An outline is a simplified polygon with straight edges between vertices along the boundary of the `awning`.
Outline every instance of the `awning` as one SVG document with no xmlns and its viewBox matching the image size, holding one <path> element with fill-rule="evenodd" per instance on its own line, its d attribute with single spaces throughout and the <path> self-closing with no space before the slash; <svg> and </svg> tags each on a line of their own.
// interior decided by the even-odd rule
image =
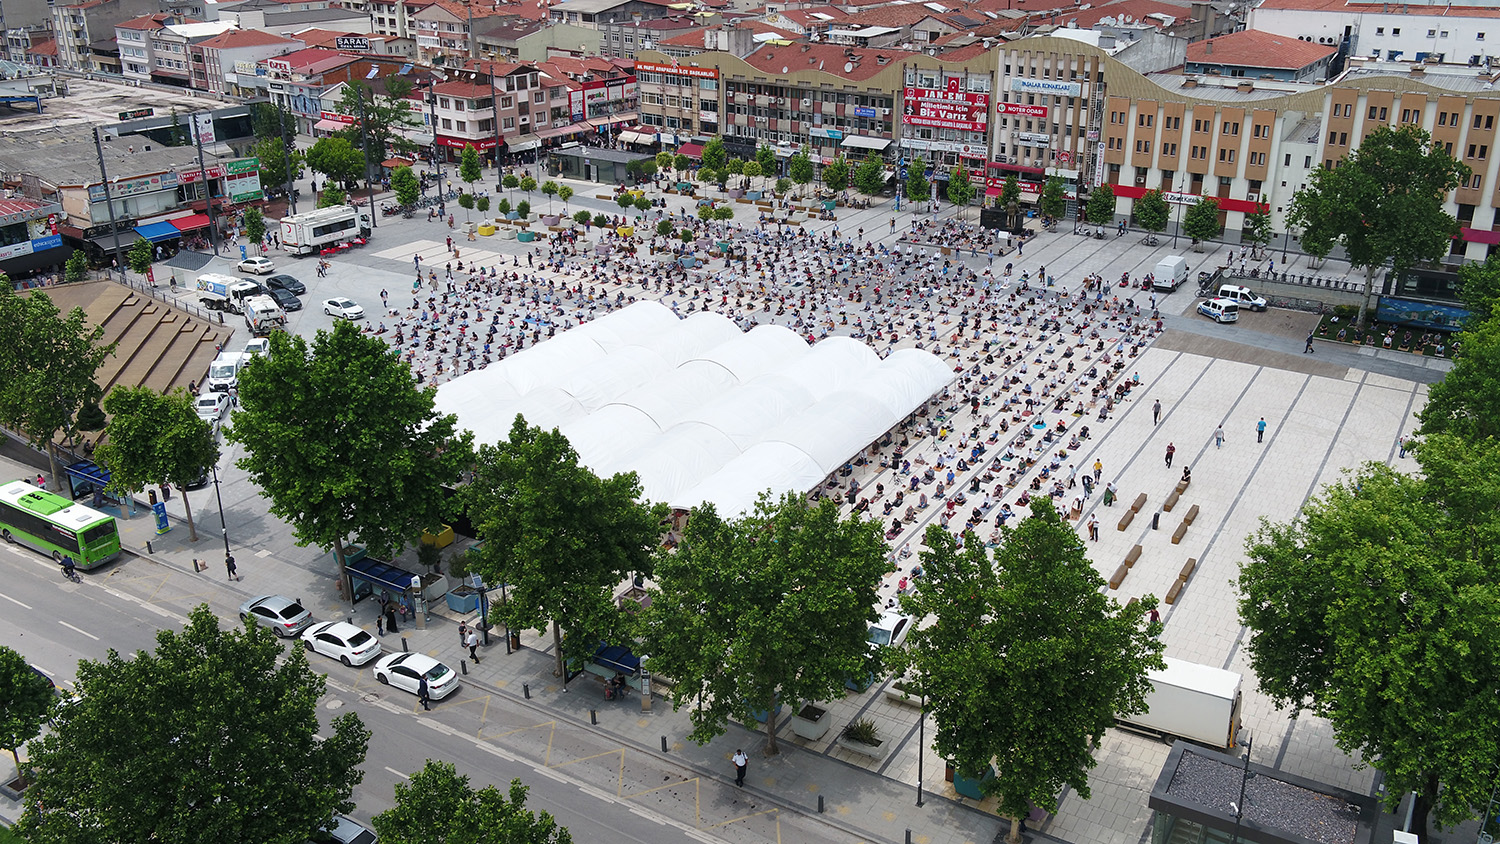
<svg viewBox="0 0 1500 844">
<path fill-rule="evenodd" d="M 346 125 L 340 121 L 329 119 L 321 119 L 314 124 L 313 128 L 317 131 L 325 131 L 329 132 L 342 130 Z"/>
<path fill-rule="evenodd" d="M 1020 201 L 1026 203 L 1035 204 L 1039 202 L 1040 196 L 1037 192 L 1022 190 L 1020 193 Z"/>
<path fill-rule="evenodd" d="M 191 215 L 169 221 L 171 225 L 181 232 L 185 232 L 208 227 L 210 224 L 209 218 L 204 214 L 196 213 Z"/>
<path fill-rule="evenodd" d="M 528 134 L 523 134 L 507 140 L 508 149 L 516 152 L 537 149 L 541 146 L 541 139 L 534 135 Z"/>
<path fill-rule="evenodd" d="M 402 158 L 391 158 L 382 162 L 383 167 L 394 169 L 404 166 L 411 166 L 413 161 Z"/>
<path fill-rule="evenodd" d="M 591 128 L 586 124 L 570 124 L 565 126 L 539 129 L 535 131 L 536 136 L 540 138 L 547 139 L 579 133 Z"/>
<path fill-rule="evenodd" d="M 875 138 L 855 135 L 847 135 L 843 140 L 840 146 L 844 148 L 855 148 L 876 151 L 881 151 L 887 148 L 891 143 L 890 139 Z"/>
<path fill-rule="evenodd" d="M 676 152 L 692 159 L 701 159 L 702 153 L 704 148 L 702 144 L 689 143 L 681 145 Z"/>
<path fill-rule="evenodd" d="M 157 243 L 178 238 L 182 232 L 170 222 L 160 222 L 136 227 L 133 232 L 153 243 Z"/>
<path fill-rule="evenodd" d="M 1461 230 L 1461 237 L 1466 242 L 1493 244 L 1500 244 L 1500 231 L 1494 231 L 1482 230 L 1464 226 Z"/>
<path fill-rule="evenodd" d="M 1002 189 L 998 187 L 988 187 L 985 192 L 985 196 L 990 197 L 998 196 L 1002 193 Z"/>
<path fill-rule="evenodd" d="M 634 112 L 620 114 L 592 119 L 588 121 L 592 126 L 598 129 L 602 129 L 610 126 L 628 124 L 634 123 L 638 121 L 638 113 Z"/>
<path fill-rule="evenodd" d="M 406 139 L 420 147 L 430 147 L 434 141 L 434 137 L 432 133 L 426 132 L 411 132 L 406 135 Z"/>
<path fill-rule="evenodd" d="M 652 144 L 656 142 L 656 138 L 655 133 L 648 133 L 631 130 L 625 130 L 620 133 L 618 137 L 623 142 L 641 144 Z"/>
</svg>

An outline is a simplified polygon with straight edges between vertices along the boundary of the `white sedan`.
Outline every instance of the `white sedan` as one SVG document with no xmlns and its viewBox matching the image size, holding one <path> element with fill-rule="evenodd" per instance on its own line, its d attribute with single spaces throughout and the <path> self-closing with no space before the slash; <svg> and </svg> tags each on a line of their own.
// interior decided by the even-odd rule
<svg viewBox="0 0 1500 844">
<path fill-rule="evenodd" d="M 417 695 L 420 678 L 427 677 L 429 697 L 434 700 L 443 698 L 457 690 L 460 684 L 457 672 L 441 662 L 423 654 L 412 652 L 404 652 L 385 656 L 375 663 L 374 672 L 378 681 Z"/>
<path fill-rule="evenodd" d="M 199 418 L 209 423 L 214 430 L 218 428 L 229 406 L 229 397 L 227 393 L 209 391 L 202 394 L 196 399 L 195 410 Z"/>
<path fill-rule="evenodd" d="M 365 315 L 361 306 L 346 298 L 340 297 L 323 301 L 323 310 L 325 314 L 350 320 L 362 319 Z"/>
<path fill-rule="evenodd" d="M 275 268 L 274 263 L 268 258 L 258 256 L 248 258 L 238 263 L 236 267 L 238 271 L 247 272 L 254 274 L 268 274 L 274 272 Z"/>
<path fill-rule="evenodd" d="M 331 621 L 316 624 L 304 631 L 302 637 L 304 647 L 308 650 L 338 659 L 346 666 L 362 665 L 381 654 L 381 645 L 377 639 L 361 628 L 345 621 Z"/>
</svg>

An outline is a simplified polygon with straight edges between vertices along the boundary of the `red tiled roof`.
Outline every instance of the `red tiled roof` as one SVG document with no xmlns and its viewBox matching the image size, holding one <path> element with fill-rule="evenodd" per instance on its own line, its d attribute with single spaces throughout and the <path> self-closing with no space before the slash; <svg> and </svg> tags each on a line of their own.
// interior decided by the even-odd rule
<svg viewBox="0 0 1500 844">
<path fill-rule="evenodd" d="M 1355 14 L 1360 13 L 1379 13 L 1387 10 L 1381 3 L 1361 3 L 1348 0 L 1264 0 L 1262 7 L 1269 9 L 1288 9 L 1306 11 L 1335 11 Z M 1450 5 L 1422 5 L 1419 14 L 1456 18 L 1472 17 L 1479 18 L 1500 18 L 1500 8 Z"/>
<path fill-rule="evenodd" d="M 230 30 L 198 44 L 197 47 L 222 49 L 274 45 L 288 45 L 301 44 L 300 40 L 292 40 L 270 33 L 259 30 Z"/>
<path fill-rule="evenodd" d="M 705 48 L 703 33 L 708 27 L 699 27 L 660 40 L 658 45 Z"/>
<path fill-rule="evenodd" d="M 1186 60 L 1191 63 L 1298 70 L 1330 57 L 1338 47 L 1303 41 L 1296 38 L 1254 30 L 1246 30 L 1192 43 L 1187 46 Z"/>
<path fill-rule="evenodd" d="M 847 20 L 840 23 L 841 28 L 854 25 L 865 26 L 898 27 L 913 25 L 929 17 L 941 19 L 940 15 L 923 5 L 896 5 L 861 10 L 849 16 Z"/>
<path fill-rule="evenodd" d="M 116 25 L 115 29 L 153 31 L 166 28 L 166 22 L 175 16 L 168 14 L 154 14 L 135 18 L 123 22 Z"/>
<path fill-rule="evenodd" d="M 818 69 L 854 81 L 869 79 L 905 59 L 920 55 L 915 52 L 891 49 L 862 49 L 824 43 L 799 43 L 786 46 L 765 44 L 744 58 L 747 63 L 764 72 L 780 75 L 784 66 L 789 73 L 801 70 Z M 846 62 L 854 65 L 848 72 L 844 70 Z M 883 57 L 887 60 L 883 65 L 877 57 Z"/>
<path fill-rule="evenodd" d="M 27 54 L 41 56 L 58 56 L 58 49 L 56 39 L 48 37 L 34 40 L 31 47 L 27 50 Z"/>
</svg>

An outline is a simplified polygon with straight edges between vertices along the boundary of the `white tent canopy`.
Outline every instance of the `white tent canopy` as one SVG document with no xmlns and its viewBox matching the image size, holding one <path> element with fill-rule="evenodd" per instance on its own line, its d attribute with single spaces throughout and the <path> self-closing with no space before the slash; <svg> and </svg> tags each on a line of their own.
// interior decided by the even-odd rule
<svg viewBox="0 0 1500 844">
<path fill-rule="evenodd" d="M 456 378 L 438 388 L 437 410 L 454 413 L 480 444 L 505 440 L 517 412 L 533 425 L 562 429 L 586 466 L 603 475 L 632 470 L 640 476 L 644 498 L 686 509 L 711 501 L 722 515 L 734 516 L 751 509 L 760 493 L 807 492 L 878 437 L 902 421 L 952 380 L 952 371 L 932 353 L 904 349 L 882 360 L 867 346 L 848 338 L 831 338 L 811 346 L 788 328 L 767 325 L 742 333 L 724 316 L 703 312 L 682 320 L 659 302 L 640 302 L 575 328 L 497 364 Z"/>
</svg>

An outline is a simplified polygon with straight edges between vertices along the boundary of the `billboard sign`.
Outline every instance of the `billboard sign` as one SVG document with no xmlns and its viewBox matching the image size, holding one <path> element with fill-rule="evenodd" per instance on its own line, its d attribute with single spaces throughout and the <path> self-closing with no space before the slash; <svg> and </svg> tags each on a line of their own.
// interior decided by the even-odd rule
<svg viewBox="0 0 1500 844">
<path fill-rule="evenodd" d="M 1002 114 L 1041 118 L 1048 117 L 1048 107 L 1044 106 L 1002 102 L 997 104 L 997 110 Z"/>
<path fill-rule="evenodd" d="M 1034 79 L 1017 77 L 1011 79 L 1011 90 L 1015 92 L 1076 97 L 1081 96 L 1081 84 L 1077 82 L 1070 82 L 1055 80 Z"/>
<path fill-rule="evenodd" d="M 110 182 L 110 197 L 116 199 L 163 190 L 175 189 L 179 183 L 179 174 L 171 172 L 132 179 L 123 179 Z M 99 184 L 89 186 L 90 202 L 103 202 L 105 198 L 104 186 Z"/>
<path fill-rule="evenodd" d="M 955 77 L 948 80 L 945 89 L 909 87 L 903 89 L 902 125 L 984 132 L 987 128 L 989 105 L 989 94 L 961 91 L 961 80 Z"/>
<path fill-rule="evenodd" d="M 718 79 L 718 71 L 714 68 L 688 67 L 637 61 L 634 66 L 636 71 L 652 72 L 704 79 Z"/>
<path fill-rule="evenodd" d="M 335 45 L 337 50 L 343 51 L 368 52 L 370 49 L 370 40 L 368 37 L 356 36 L 339 36 L 335 38 Z"/>
</svg>

